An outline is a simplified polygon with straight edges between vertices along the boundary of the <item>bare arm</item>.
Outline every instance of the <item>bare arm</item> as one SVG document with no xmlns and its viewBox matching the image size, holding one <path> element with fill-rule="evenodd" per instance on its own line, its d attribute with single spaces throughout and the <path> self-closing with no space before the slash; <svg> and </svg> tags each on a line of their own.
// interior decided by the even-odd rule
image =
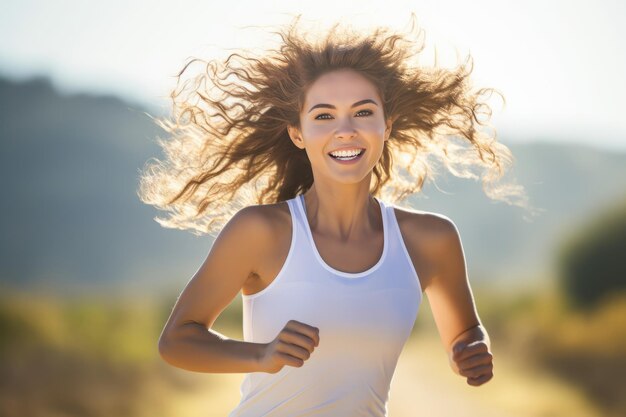
<svg viewBox="0 0 626 417">
<path fill-rule="evenodd" d="M 162 358 L 171 365 L 183 369 L 196 372 L 213 373 L 245 373 L 261 371 L 259 364 L 259 359 L 261 354 L 262 344 L 247 342 L 231 339 L 211 329 L 207 329 L 196 323 L 189 323 L 181 326 L 175 334 L 176 339 L 164 343 L 163 335 L 159 342 L 159 351 Z"/>
<path fill-rule="evenodd" d="M 244 373 L 260 371 L 259 362 L 263 344 L 245 342 L 231 339 L 211 329 L 218 316 L 231 302 L 238 293 L 256 266 L 271 236 L 271 231 L 261 212 L 252 205 L 241 210 L 226 224 L 216 239 L 205 261 L 188 283 L 180 295 L 160 336 L 158 346 L 161 357 L 171 365 L 191 371 L 213 373 Z"/>
<path fill-rule="evenodd" d="M 467 378 L 467 383 L 476 386 L 481 385 L 493 378 L 493 368 L 490 339 L 479 318 L 467 275 L 465 258 L 459 234 L 455 224 L 448 217 L 440 216 L 437 220 L 437 235 L 431 242 L 429 257 L 432 267 L 432 273 L 425 291 L 427 295 L 440 336 L 448 355 L 451 368 L 456 373 Z"/>
</svg>

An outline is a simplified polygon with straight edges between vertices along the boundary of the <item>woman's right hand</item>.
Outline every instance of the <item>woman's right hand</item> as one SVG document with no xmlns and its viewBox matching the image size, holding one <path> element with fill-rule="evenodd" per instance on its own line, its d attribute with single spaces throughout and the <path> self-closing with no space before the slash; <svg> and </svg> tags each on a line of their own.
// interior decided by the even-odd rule
<svg viewBox="0 0 626 417">
<path fill-rule="evenodd" d="M 304 362 L 309 359 L 310 355 L 319 344 L 319 329 L 301 322 L 294 320 L 290 320 L 279 333 L 273 341 L 264 345 L 261 353 L 260 362 L 261 372 L 273 373 L 277 373 L 286 365 L 297 367 L 303 366 Z"/>
</svg>

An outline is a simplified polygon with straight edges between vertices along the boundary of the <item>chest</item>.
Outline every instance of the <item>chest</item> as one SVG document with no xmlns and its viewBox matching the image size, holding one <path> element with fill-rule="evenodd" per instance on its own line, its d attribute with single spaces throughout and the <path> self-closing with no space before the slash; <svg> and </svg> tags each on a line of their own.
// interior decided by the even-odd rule
<svg viewBox="0 0 626 417">
<path fill-rule="evenodd" d="M 314 234 L 315 248 L 324 262 L 332 268 L 341 271 L 355 273 L 367 270 L 377 263 L 383 251 L 384 239 L 383 232 L 359 240 L 350 242 L 343 242 L 320 235 Z M 269 248 L 269 256 L 265 257 L 256 270 L 245 283 L 242 289 L 243 294 L 248 295 L 254 294 L 263 290 L 270 285 L 281 269 L 287 258 L 291 242 L 291 224 L 288 218 L 281 227 L 277 227 L 273 244 Z M 411 262 L 420 278 L 422 288 L 426 288 L 430 273 L 429 264 L 421 247 L 425 242 L 410 232 L 406 219 L 399 211 L 396 215 L 403 241 L 409 254 Z"/>
</svg>

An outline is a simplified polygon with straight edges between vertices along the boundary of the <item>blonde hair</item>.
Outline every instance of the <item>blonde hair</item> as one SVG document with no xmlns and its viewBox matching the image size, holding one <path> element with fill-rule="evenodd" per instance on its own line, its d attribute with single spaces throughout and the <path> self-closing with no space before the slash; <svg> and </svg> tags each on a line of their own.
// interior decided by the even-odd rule
<svg viewBox="0 0 626 417">
<path fill-rule="evenodd" d="M 473 89 L 469 78 L 472 68 L 471 57 L 453 70 L 419 65 L 417 59 L 424 46 L 412 15 L 410 30 L 405 34 L 391 32 L 389 28 L 377 27 L 370 33 L 359 33 L 349 29 L 339 32 L 337 22 L 325 36 L 313 41 L 309 33 L 297 33 L 299 15 L 289 25 L 274 33 L 281 37 L 280 46 L 256 57 L 250 51 L 232 53 L 224 61 L 193 58 L 178 72 L 176 88 L 171 92 L 174 118 L 155 121 L 170 135 L 168 140 L 158 140 L 167 158 L 148 165 L 141 174 L 138 195 L 143 202 L 171 212 L 170 219 L 154 218 L 164 227 L 191 230 L 195 235 L 215 234 L 235 212 L 248 205 L 274 203 L 292 198 L 308 189 L 313 183 L 312 169 L 305 151 L 295 146 L 288 136 L 287 125 L 299 127 L 299 116 L 307 89 L 321 75 L 332 70 L 350 68 L 365 76 L 377 87 L 383 102 L 384 116 L 393 119 L 392 130 L 379 161 L 373 169 L 371 194 L 394 203 L 420 191 L 425 181 L 437 175 L 436 162 L 428 158 L 438 158 L 448 171 L 457 177 L 479 179 L 472 169 L 482 169 L 483 190 L 490 198 L 532 210 L 520 184 L 495 184 L 514 160 L 507 146 L 496 141 L 495 128 L 490 136 L 478 127 L 490 126 L 491 108 L 483 99 L 498 91 L 491 88 Z M 181 86 L 181 77 L 193 63 L 203 63 L 203 72 Z"/>
</svg>

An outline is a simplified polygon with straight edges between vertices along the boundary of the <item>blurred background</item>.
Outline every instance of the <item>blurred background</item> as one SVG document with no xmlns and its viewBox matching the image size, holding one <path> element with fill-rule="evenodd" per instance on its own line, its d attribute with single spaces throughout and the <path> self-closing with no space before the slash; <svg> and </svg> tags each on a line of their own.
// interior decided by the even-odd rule
<svg viewBox="0 0 626 417">
<path fill-rule="evenodd" d="M 469 52 L 473 56 L 475 85 L 499 89 L 507 99 L 506 107 L 494 102 L 493 122 L 500 141 L 511 149 L 516 159 L 511 175 L 527 189 L 531 203 L 544 211 L 529 223 L 521 209 L 490 201 L 476 182 L 447 176 L 408 199 L 414 208 L 445 214 L 455 221 L 461 234 L 469 275 L 481 320 L 491 334 L 495 378 L 483 387 L 472 387 L 450 370 L 425 297 L 412 335 L 400 358 L 390 391 L 389 416 L 626 416 L 625 384 L 626 362 L 626 120 L 624 113 L 626 54 L 619 40 L 626 38 L 626 5 L 620 1 L 531 1 L 515 3 L 491 1 L 375 1 L 258 2 L 218 3 L 205 1 L 161 2 L 3 1 L 0 25 L 0 177 L 3 181 L 0 252 L 0 416 L 224 416 L 237 405 L 242 374 L 200 374 L 177 369 L 161 361 L 157 348 L 158 337 L 180 292 L 211 249 L 212 239 L 161 227 L 152 219 L 161 213 L 141 203 L 136 194 L 140 167 L 151 157 L 163 158 L 155 139 L 165 134 L 149 117 L 169 114 L 169 94 L 187 57 L 224 57 L 234 48 L 264 48 L 277 40 L 268 32 L 300 12 L 304 21 L 320 28 L 341 20 L 356 27 L 377 24 L 404 29 L 413 11 L 425 33 L 424 62 L 452 67 Z M 243 340 L 240 296 L 218 318 L 214 329 L 232 338 Z"/>
</svg>

